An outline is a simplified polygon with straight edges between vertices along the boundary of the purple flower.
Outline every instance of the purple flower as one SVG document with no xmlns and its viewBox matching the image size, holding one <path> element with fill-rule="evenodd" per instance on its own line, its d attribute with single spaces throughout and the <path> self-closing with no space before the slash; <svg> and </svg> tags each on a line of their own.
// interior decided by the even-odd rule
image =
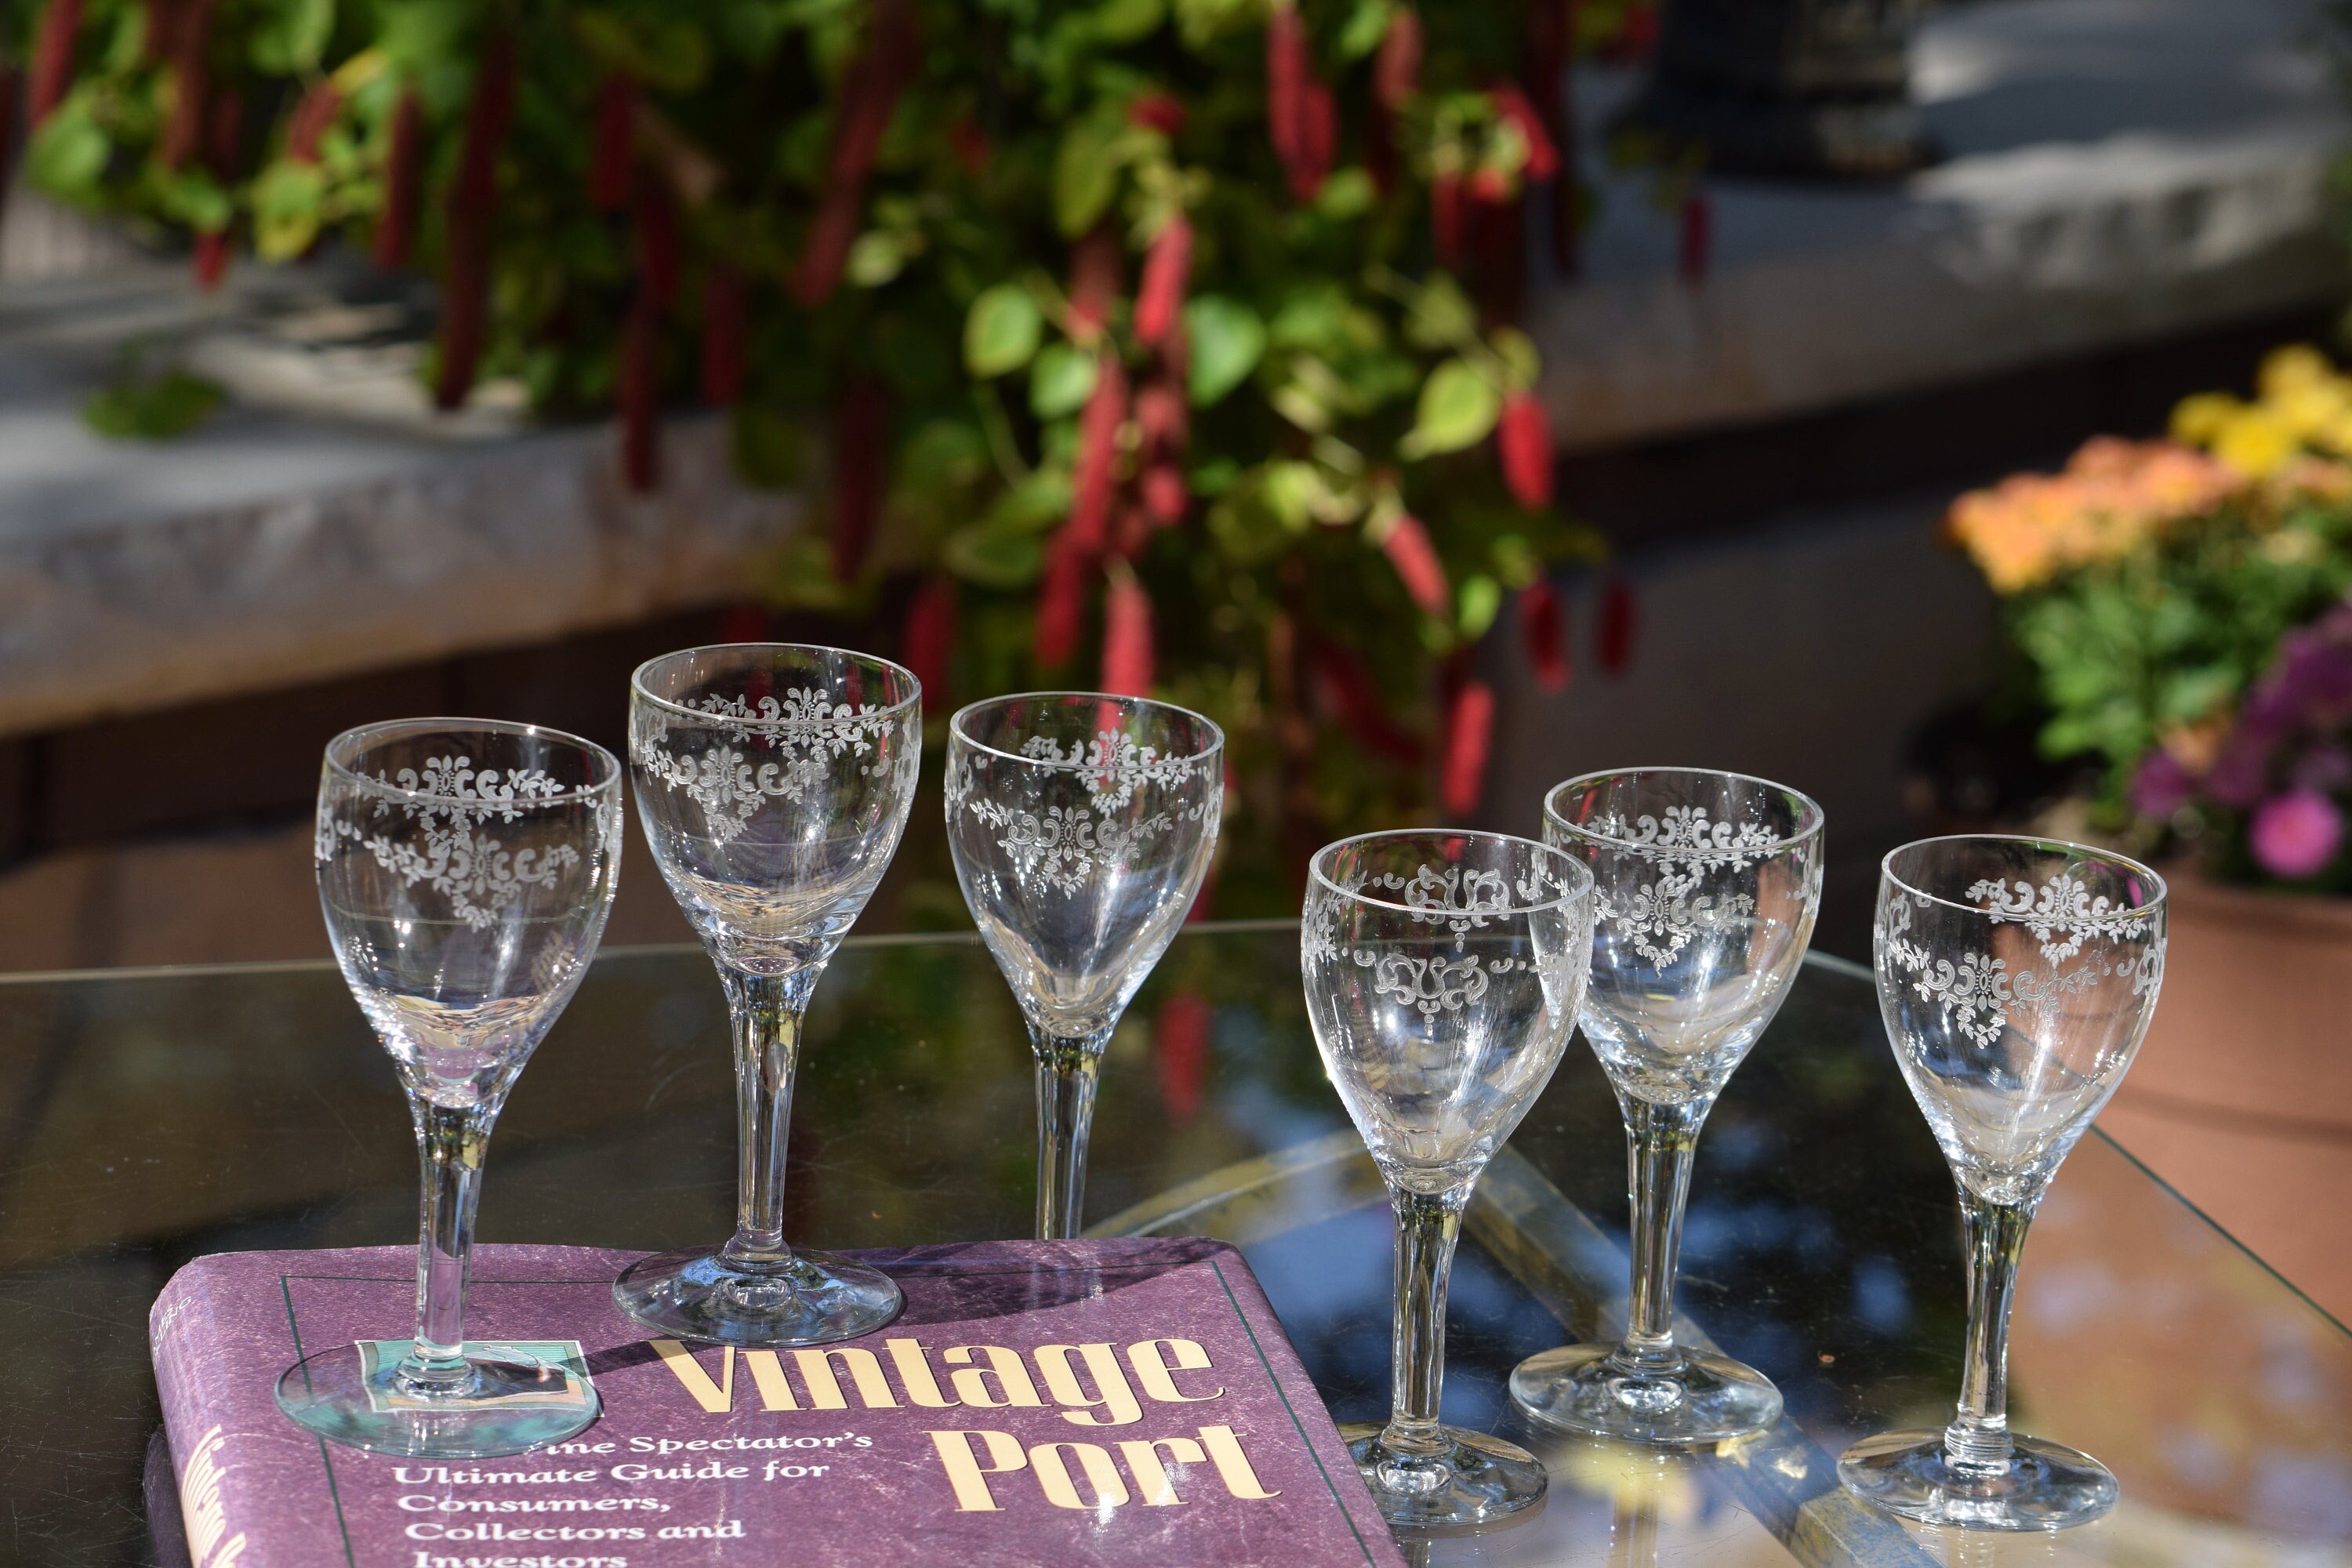
<svg viewBox="0 0 2352 1568">
<path fill-rule="evenodd" d="M 2284 879 L 2297 880 L 2315 876 L 2335 858 L 2342 843 L 2345 826 L 2341 813 L 2328 797 L 2310 789 L 2295 789 L 2271 798 L 2254 811 L 2249 837 L 2254 858 L 2270 873 Z"/>
<path fill-rule="evenodd" d="M 2193 794 L 2196 782 L 2185 767 L 2168 752 L 2158 747 L 2143 760 L 2132 784 L 2133 808 L 2144 819 L 2159 822 L 2168 819 Z"/>
</svg>

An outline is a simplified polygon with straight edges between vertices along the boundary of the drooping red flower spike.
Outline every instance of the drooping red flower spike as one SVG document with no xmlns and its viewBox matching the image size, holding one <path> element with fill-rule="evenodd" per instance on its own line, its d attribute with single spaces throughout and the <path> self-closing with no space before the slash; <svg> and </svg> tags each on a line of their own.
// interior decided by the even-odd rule
<svg viewBox="0 0 2352 1568">
<path fill-rule="evenodd" d="M 700 350 L 700 390 L 705 405 L 729 407 L 740 400 L 746 367 L 747 317 L 744 279 L 732 264 L 713 261 L 706 272 L 702 288 L 702 331 Z"/>
<path fill-rule="evenodd" d="M 862 220 L 865 186 L 900 96 L 919 63 L 919 38 L 911 0 L 877 0 L 868 45 L 845 72 L 825 182 L 791 290 L 803 308 L 813 308 L 833 293 Z"/>
<path fill-rule="evenodd" d="M 1518 130 L 1527 145 L 1526 162 L 1521 172 L 1530 181 L 1544 182 L 1554 178 L 1561 170 L 1559 152 L 1549 131 L 1523 90 L 1514 83 L 1500 83 L 1490 89 L 1488 96 L 1497 116 Z"/>
<path fill-rule="evenodd" d="M 1188 991 L 1172 994 L 1161 1004 L 1154 1018 L 1152 1035 L 1158 1080 L 1164 1104 L 1179 1125 L 1191 1121 L 1198 1112 L 1208 1069 L 1213 1012 L 1197 994 Z"/>
<path fill-rule="evenodd" d="M 75 49 L 83 16 L 83 0 L 52 0 L 43 10 L 35 38 L 26 104 L 28 125 L 37 129 L 61 102 L 73 83 Z"/>
<path fill-rule="evenodd" d="M 640 495 L 652 492 L 659 480 L 658 426 L 659 327 L 657 305 L 641 282 L 624 327 L 616 385 L 616 399 L 621 421 L 622 472 L 626 489 Z"/>
<path fill-rule="evenodd" d="M 1180 212 L 1170 218 L 1154 237 L 1142 271 L 1134 316 L 1134 332 L 1138 341 L 1150 347 L 1160 347 L 1179 323 L 1189 281 L 1193 238 L 1192 226 Z"/>
<path fill-rule="evenodd" d="M 634 132 L 638 94 L 635 79 L 624 72 L 611 71 L 600 82 L 595 100 L 589 181 L 590 200 L 598 212 L 609 215 L 620 212 L 629 204 L 634 163 Z"/>
<path fill-rule="evenodd" d="M 1507 486 L 1517 502 L 1532 511 L 1550 507 L 1554 493 L 1554 471 L 1548 415 L 1534 393 L 1521 389 L 1506 395 L 1496 426 L 1497 448 Z"/>
<path fill-rule="evenodd" d="M 1111 505 L 1115 491 L 1118 431 L 1128 414 L 1128 389 L 1125 372 L 1115 352 L 1106 351 L 1098 356 L 1096 385 L 1080 415 L 1077 448 L 1073 475 L 1073 500 L 1068 526 L 1074 541 L 1089 553 L 1099 552 L 1108 541 Z"/>
<path fill-rule="evenodd" d="M 1571 671 L 1569 658 L 1565 605 L 1549 579 L 1539 577 L 1519 592 L 1518 613 L 1526 656 L 1538 688 L 1548 691 L 1563 690 L 1570 683 Z"/>
<path fill-rule="evenodd" d="M 879 515 L 887 478 L 890 413 L 887 397 L 880 382 L 867 375 L 853 379 L 844 393 L 835 420 L 832 536 L 832 568 L 837 583 L 854 582 L 863 565 Z"/>
<path fill-rule="evenodd" d="M 1622 577 L 1612 576 L 1602 589 L 1596 638 L 1596 660 L 1602 672 L 1614 677 L 1629 668 L 1634 648 L 1636 630 L 1636 605 L 1633 589 Z"/>
<path fill-rule="evenodd" d="M 383 203 L 374 231 L 373 253 L 375 264 L 389 270 L 405 267 L 413 242 L 422 194 L 421 162 L 425 132 L 421 100 L 414 88 L 403 90 L 390 121 L 383 181 Z"/>
<path fill-rule="evenodd" d="M 1381 538 L 1381 546 L 1413 601 L 1427 615 L 1442 616 L 1448 613 L 1451 595 L 1447 575 L 1423 525 L 1410 514 L 1397 516 Z"/>
<path fill-rule="evenodd" d="M 308 164 L 318 163 L 320 139 L 340 112 L 344 100 L 331 79 L 321 79 L 307 89 L 289 116 L 286 139 L 286 156 L 292 162 Z M 215 137 L 216 149 L 220 138 Z"/>
<path fill-rule="evenodd" d="M 497 163 L 510 125 L 514 100 L 516 58 L 513 38 L 504 28 L 494 28 L 487 35 L 462 146 L 458 176 L 448 199 L 446 261 L 442 291 L 441 361 L 435 395 L 436 405 L 445 410 L 460 406 L 471 390 L 487 325 L 490 241 L 497 204 Z"/>
<path fill-rule="evenodd" d="M 1130 122 L 1172 137 L 1181 132 L 1186 120 L 1186 110 L 1181 101 L 1167 92 L 1153 89 L 1139 95 L 1129 105 L 1128 117 Z"/>
<path fill-rule="evenodd" d="M 1713 213 L 1711 198 L 1704 189 L 1694 187 L 1683 199 L 1680 212 L 1679 271 L 1683 283 L 1695 289 L 1704 284 L 1710 268 L 1713 241 Z"/>
<path fill-rule="evenodd" d="M 901 660 L 919 682 L 928 708 L 943 712 L 950 694 L 951 658 L 956 635 L 956 597 L 954 579 L 944 574 L 934 574 L 926 579 L 908 603 L 901 642 Z"/>
<path fill-rule="evenodd" d="M 1041 668 L 1056 669 L 1066 665 L 1076 650 L 1084 620 L 1086 594 L 1093 554 L 1071 540 L 1071 526 L 1066 523 L 1049 544 L 1033 621 L 1033 658 Z"/>
<path fill-rule="evenodd" d="M 1148 593 L 1135 574 L 1122 563 L 1114 562 L 1107 595 L 1099 689 L 1117 696 L 1149 697 L 1155 674 L 1152 605 Z"/>
<path fill-rule="evenodd" d="M 1495 693 L 1486 682 L 1473 679 L 1463 683 L 1449 707 L 1440 783 L 1441 804 L 1451 816 L 1466 816 L 1476 808 L 1483 792 L 1496 708 Z"/>
</svg>

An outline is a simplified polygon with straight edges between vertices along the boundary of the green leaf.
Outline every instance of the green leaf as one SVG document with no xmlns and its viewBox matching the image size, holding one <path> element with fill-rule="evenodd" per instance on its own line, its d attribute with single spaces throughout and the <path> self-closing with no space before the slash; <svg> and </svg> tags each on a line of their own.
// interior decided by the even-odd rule
<svg viewBox="0 0 2352 1568">
<path fill-rule="evenodd" d="M 1465 448 L 1484 438 L 1495 426 L 1499 410 L 1500 397 L 1493 384 L 1467 361 L 1457 358 L 1443 362 L 1432 372 L 1422 388 L 1414 426 L 1400 443 L 1399 451 L 1409 459 Z"/>
<path fill-rule="evenodd" d="M 82 405 L 83 422 L 98 435 L 117 439 L 163 440 L 183 435 L 205 420 L 224 402 L 225 393 L 216 384 L 174 370 L 151 383 L 128 378 L 99 389 Z"/>
<path fill-rule="evenodd" d="M 859 235 L 852 244 L 845 263 L 845 275 L 852 284 L 865 288 L 878 288 L 893 280 L 904 268 L 908 255 L 901 235 L 889 229 L 870 229 Z"/>
<path fill-rule="evenodd" d="M 1056 224 L 1065 236 L 1074 237 L 1091 229 L 1106 212 L 1118 192 L 1120 174 L 1126 163 L 1146 149 L 1162 144 L 1157 133 L 1129 124 L 1120 103 L 1106 99 L 1089 112 L 1069 123 L 1056 148 L 1052 185 Z"/>
<path fill-rule="evenodd" d="M 1137 42 L 1160 28 L 1166 16 L 1165 0 L 1105 0 L 1092 14 L 1092 30 L 1097 39 L 1106 44 L 1119 46 Z"/>
<path fill-rule="evenodd" d="M 1071 480 L 1065 471 L 1051 468 L 1040 468 L 1003 493 L 982 519 L 988 527 L 1001 531 L 1042 532 L 1059 523 L 1067 515 L 1072 500 Z"/>
<path fill-rule="evenodd" d="M 988 289 L 975 299 L 966 318 L 963 349 L 966 368 L 975 376 L 989 378 L 1007 374 L 1029 363 L 1039 349 L 1043 314 L 1031 292 L 1017 284 L 1004 283 Z"/>
<path fill-rule="evenodd" d="M 248 56 L 255 71 L 266 76 L 306 75 L 317 69 L 335 25 L 336 0 L 278 0 L 275 5 L 260 8 L 249 36 Z"/>
<path fill-rule="evenodd" d="M 26 155 L 28 176 L 39 188 L 62 199 L 88 204 L 97 195 L 95 187 L 110 157 L 111 144 L 105 132 L 89 114 L 88 103 L 77 95 L 47 120 L 36 133 Z"/>
<path fill-rule="evenodd" d="M 1394 12 L 1393 0 L 1358 0 L 1339 35 L 1338 50 L 1343 59 L 1359 59 L 1372 53 L 1385 38 Z"/>
<path fill-rule="evenodd" d="M 1475 574 L 1465 580 L 1459 592 L 1457 616 L 1461 635 L 1466 640 L 1474 641 L 1485 635 L 1496 619 L 1502 603 L 1502 588 L 1495 578 L 1485 574 Z"/>
<path fill-rule="evenodd" d="M 738 406 L 733 422 L 731 445 L 734 468 L 746 482 L 758 489 L 789 489 L 801 481 L 807 468 L 805 433 L 797 422 L 771 409 L 745 403 Z"/>
<path fill-rule="evenodd" d="M 1098 369 L 1094 355 L 1066 342 L 1055 342 L 1037 353 L 1032 372 L 1030 403 L 1033 413 L 1042 419 L 1055 419 L 1074 413 L 1084 405 L 1093 391 Z"/>
<path fill-rule="evenodd" d="M 942 495 L 964 489 L 980 480 L 989 470 L 989 455 L 986 437 L 978 426 L 967 420 L 941 418 L 928 421 L 907 441 L 896 462 L 898 481 L 927 495 Z"/>
<path fill-rule="evenodd" d="M 1264 322 L 1247 305 L 1225 296 L 1203 295 L 1190 301 L 1183 311 L 1190 349 L 1189 392 L 1193 405 L 1205 407 L 1218 403 L 1251 374 L 1265 350 L 1267 335 Z"/>
<path fill-rule="evenodd" d="M 1513 327 L 1506 326 L 1496 329 L 1488 337 L 1489 344 L 1505 363 L 1507 384 L 1513 391 L 1528 390 L 1534 385 L 1540 373 L 1540 357 L 1533 342 L 1524 331 Z"/>
<path fill-rule="evenodd" d="M 1323 218 L 1342 221 L 1359 216 L 1370 209 L 1377 196 L 1377 191 L 1369 173 L 1364 168 L 1352 166 L 1339 170 L 1326 178 L 1314 198 L 1314 208 Z"/>
<path fill-rule="evenodd" d="M 325 174 L 316 166 L 280 159 L 268 167 L 257 180 L 252 192 L 255 249 L 263 260 L 274 262 L 290 261 L 306 252 L 319 233 L 325 190 Z M 197 226 L 218 227 L 226 222 L 225 196 L 222 224 Z"/>
<path fill-rule="evenodd" d="M 950 572 L 982 586 L 1003 590 L 1015 589 L 1035 580 L 1042 567 L 1044 543 L 1035 533 L 1007 531 L 975 523 L 951 533 L 943 543 L 942 557 Z"/>
<path fill-rule="evenodd" d="M 1206 519 L 1209 535 L 1222 554 L 1237 565 L 1260 564 L 1282 553 L 1310 521 L 1309 504 L 1320 483 L 1311 464 L 1276 461 L 1254 469 L 1235 480 L 1210 509 Z"/>
<path fill-rule="evenodd" d="M 1428 351 L 1458 346 L 1465 339 L 1475 333 L 1476 311 L 1450 274 L 1440 272 L 1433 275 L 1410 300 L 1405 329 L 1406 339 L 1415 346 Z"/>
<path fill-rule="evenodd" d="M 608 68 L 622 70 L 657 90 L 679 94 L 691 93 L 701 86 L 709 69 L 710 53 L 708 37 L 691 22 L 673 21 L 635 26 L 610 9 L 583 9 L 572 13 L 572 26 L 585 49 Z"/>
</svg>

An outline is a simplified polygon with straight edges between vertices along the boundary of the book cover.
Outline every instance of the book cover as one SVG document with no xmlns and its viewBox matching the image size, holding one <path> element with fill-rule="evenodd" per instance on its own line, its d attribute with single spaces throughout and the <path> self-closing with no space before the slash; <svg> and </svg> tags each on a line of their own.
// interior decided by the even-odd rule
<svg viewBox="0 0 2352 1568">
<path fill-rule="evenodd" d="M 654 1337 L 614 1307 L 609 1285 L 637 1253 L 557 1247 L 484 1246 L 475 1251 L 467 1338 L 513 1342 L 583 1368 L 604 1404 L 600 1419 L 572 1441 L 516 1458 L 458 1462 L 375 1456 L 323 1443 L 280 1415 L 270 1390 L 282 1370 L 323 1345 L 402 1335 L 414 1311 L 413 1247 L 226 1254 L 195 1259 L 172 1279 L 152 1310 L 151 1334 L 189 1563 L 201 1568 L 677 1568 L 805 1559 L 840 1565 L 1263 1564 L 1291 1568 L 1402 1568 L 1402 1559 L 1245 1262 L 1229 1246 L 1200 1239 L 982 1243 L 854 1253 L 899 1281 L 908 1310 L 877 1334 L 823 1347 L 764 1352 Z"/>
</svg>

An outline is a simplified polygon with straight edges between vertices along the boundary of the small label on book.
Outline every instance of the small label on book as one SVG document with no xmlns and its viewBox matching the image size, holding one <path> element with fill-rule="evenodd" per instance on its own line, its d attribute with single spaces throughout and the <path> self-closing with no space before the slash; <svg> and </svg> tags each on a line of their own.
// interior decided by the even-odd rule
<svg viewBox="0 0 2352 1568">
<path fill-rule="evenodd" d="M 550 1406 L 586 1411 L 592 1405 L 593 1387 L 579 1341 L 467 1341 L 462 1348 L 467 1360 L 482 1369 L 481 1381 L 490 1386 L 467 1399 L 468 1408 L 538 1407 Z M 378 1413 L 435 1409 L 438 1401 L 404 1392 L 394 1373 L 400 1362 L 412 1352 L 413 1340 L 354 1341 L 362 1358 L 372 1407 Z"/>
</svg>

